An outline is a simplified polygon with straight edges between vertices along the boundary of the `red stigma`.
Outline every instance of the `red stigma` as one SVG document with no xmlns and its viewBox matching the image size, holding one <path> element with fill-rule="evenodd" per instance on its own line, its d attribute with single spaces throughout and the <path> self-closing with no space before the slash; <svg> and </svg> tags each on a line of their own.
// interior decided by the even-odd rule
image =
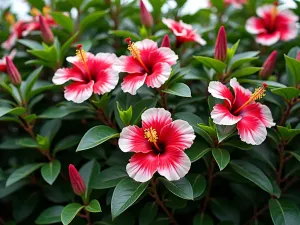
<svg viewBox="0 0 300 225">
<path fill-rule="evenodd" d="M 278 1 L 274 1 L 273 5 L 276 6 L 280 5 L 279 4 Z"/>
<path fill-rule="evenodd" d="M 131 39 L 132 38 L 128 37 L 125 39 L 125 43 L 126 41 L 129 45 L 131 43 Z"/>
<path fill-rule="evenodd" d="M 78 49 L 82 49 L 82 44 L 79 44 L 75 47 Z"/>
<path fill-rule="evenodd" d="M 261 85 L 265 88 L 267 88 L 269 86 L 265 83 L 264 83 Z"/>
</svg>

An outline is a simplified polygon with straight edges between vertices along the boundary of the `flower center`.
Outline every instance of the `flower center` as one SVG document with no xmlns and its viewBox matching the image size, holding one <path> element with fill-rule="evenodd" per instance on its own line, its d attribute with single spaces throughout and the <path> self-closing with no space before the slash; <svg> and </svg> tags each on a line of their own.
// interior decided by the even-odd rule
<svg viewBox="0 0 300 225">
<path fill-rule="evenodd" d="M 47 17 L 51 11 L 51 10 L 50 6 L 44 6 L 42 10 L 45 17 Z"/>
<path fill-rule="evenodd" d="M 149 142 L 153 143 L 153 144 L 158 152 L 159 150 L 160 152 L 160 147 L 159 147 L 157 142 L 158 140 L 158 138 L 157 131 L 151 127 L 150 128 L 144 129 L 144 136 L 147 140 L 148 139 Z"/>
<path fill-rule="evenodd" d="M 6 14 L 5 12 L 5 19 L 10 25 L 14 25 L 15 23 L 15 19 L 13 15 L 13 14 L 7 12 Z"/>
<path fill-rule="evenodd" d="M 137 60 L 147 73 L 150 74 L 150 71 L 149 70 L 143 62 L 141 58 L 140 51 L 137 46 L 136 46 L 134 42 L 131 41 L 131 38 L 126 38 L 125 40 L 128 44 L 128 49 L 133 57 Z"/>
<path fill-rule="evenodd" d="M 92 80 L 92 78 L 86 62 L 87 62 L 87 57 L 86 53 L 82 48 L 82 44 L 78 44 L 77 46 L 76 55 L 79 61 L 82 62 L 85 68 L 89 78 L 89 80 Z"/>
<path fill-rule="evenodd" d="M 236 114 L 237 113 L 250 103 L 253 101 L 259 100 L 260 99 L 265 96 L 265 89 L 267 88 L 267 84 L 263 82 L 262 87 L 256 88 L 254 93 L 251 96 L 248 101 L 247 101 L 241 106 L 236 110 L 235 111 L 233 114 Z"/>
</svg>

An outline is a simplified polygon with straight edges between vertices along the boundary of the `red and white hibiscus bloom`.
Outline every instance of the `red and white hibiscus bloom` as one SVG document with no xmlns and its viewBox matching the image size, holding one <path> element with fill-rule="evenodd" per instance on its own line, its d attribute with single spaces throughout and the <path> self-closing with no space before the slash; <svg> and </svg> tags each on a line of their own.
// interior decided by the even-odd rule
<svg viewBox="0 0 300 225">
<path fill-rule="evenodd" d="M 172 70 L 171 66 L 177 63 L 178 56 L 171 49 L 166 47 L 160 47 L 159 49 L 157 43 L 151 40 L 147 39 L 133 43 L 130 38 L 127 38 L 128 46 L 131 56 L 122 56 L 118 59 L 120 59 L 119 70 L 127 73 L 122 82 L 121 87 L 123 91 L 135 95 L 137 90 L 145 83 L 148 87 L 157 88 L 161 87 L 169 78 Z"/>
<path fill-rule="evenodd" d="M 74 81 L 65 87 L 64 97 L 69 101 L 72 101 L 76 103 L 81 103 L 90 98 L 93 93 L 100 95 L 107 93 L 114 89 L 118 82 L 119 78 L 118 71 L 114 65 L 118 63 L 118 59 L 116 55 L 112 53 L 100 53 L 93 55 L 92 53 L 86 52 L 82 49 L 82 44 L 77 46 L 76 56 L 72 57 L 67 57 L 67 61 L 73 64 L 73 68 L 61 68 L 56 71 L 52 80 L 54 84 L 59 85 L 63 84 L 69 81 Z"/>
<path fill-rule="evenodd" d="M 220 125 L 237 125 L 238 134 L 243 142 L 254 145 L 259 145 L 266 139 L 267 133 L 266 127 L 269 128 L 275 125 L 273 121 L 272 115 L 270 109 L 266 106 L 256 102 L 255 101 L 261 98 L 265 95 L 265 90 L 267 86 L 265 83 L 261 87 L 256 89 L 254 93 L 251 93 L 251 91 L 244 88 L 237 82 L 236 78 L 232 78 L 230 81 L 230 85 L 234 92 L 234 96 L 228 87 L 217 81 L 210 82 L 208 89 L 209 93 L 214 97 L 220 99 L 224 99 L 224 104 L 216 104 L 213 109 L 211 113 L 211 117 L 214 123 Z"/>
<path fill-rule="evenodd" d="M 266 46 L 272 45 L 276 43 L 280 40 L 283 41 L 287 41 L 293 39 L 297 36 L 297 29 L 296 22 L 298 21 L 298 17 L 291 11 L 287 9 L 281 10 L 278 9 L 278 3 L 276 2 L 272 5 L 268 4 L 258 8 L 256 12 L 259 17 L 252 17 L 247 20 L 246 26 L 246 30 L 250 33 L 256 35 L 256 42 Z"/>
<path fill-rule="evenodd" d="M 3 72 L 7 72 L 7 69 L 5 56 L 1 59 L 0 60 L 0 71 Z M 16 53 L 16 49 L 13 49 L 9 55 L 8 56 L 12 61 Z"/>
<path fill-rule="evenodd" d="M 247 2 L 247 0 L 226 0 L 224 1 L 226 5 L 231 5 L 236 8 L 241 9 L 244 3 L 245 5 Z"/>
<path fill-rule="evenodd" d="M 205 45 L 206 43 L 207 42 L 203 39 L 201 37 L 197 32 L 191 25 L 187 24 L 180 20 L 179 22 L 176 21 L 172 19 L 163 18 L 162 21 L 174 34 L 176 37 L 177 42 L 177 46 L 185 42 L 196 42 L 202 45 Z"/>
<path fill-rule="evenodd" d="M 171 113 L 162 108 L 152 108 L 145 111 L 142 115 L 142 127 L 134 126 L 128 126 L 124 128 L 120 134 L 120 138 L 118 143 L 120 148 L 123 152 L 133 152 L 135 153 L 128 162 L 126 169 L 130 177 L 139 182 L 145 182 L 151 179 L 155 172 L 157 172 L 171 181 L 174 180 L 178 180 L 186 175 L 190 169 L 191 163 L 190 159 L 184 152 L 185 149 L 190 148 L 195 137 L 193 128 L 185 121 L 181 120 L 172 121 Z"/>
</svg>

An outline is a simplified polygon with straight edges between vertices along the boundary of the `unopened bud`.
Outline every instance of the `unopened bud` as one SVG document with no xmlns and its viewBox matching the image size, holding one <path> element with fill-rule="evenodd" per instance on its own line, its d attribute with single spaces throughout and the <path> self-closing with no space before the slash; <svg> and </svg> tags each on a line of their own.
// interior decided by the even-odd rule
<svg viewBox="0 0 300 225">
<path fill-rule="evenodd" d="M 220 26 L 222 27 L 219 29 L 218 35 L 216 40 L 215 49 L 215 53 L 214 58 L 216 59 L 224 62 L 226 60 L 227 54 L 227 43 L 226 32 L 224 26 Z"/>
<path fill-rule="evenodd" d="M 166 34 L 163 39 L 162 42 L 161 47 L 166 47 L 171 48 L 170 40 L 168 35 Z"/>
<path fill-rule="evenodd" d="M 14 85 L 20 85 L 22 81 L 22 79 L 18 70 L 12 61 L 9 57 L 10 56 L 7 56 L 5 57 L 6 61 L 6 69 L 11 81 Z"/>
<path fill-rule="evenodd" d="M 48 24 L 46 23 L 45 18 L 41 15 L 39 15 L 39 19 L 40 27 L 41 34 L 44 42 L 48 44 L 52 44 L 54 40 L 54 37 L 52 32 Z"/>
<path fill-rule="evenodd" d="M 143 0 L 140 0 L 140 11 L 141 23 L 146 27 L 152 27 L 153 23 L 153 20 L 152 16 L 145 6 L 143 2 Z"/>
<path fill-rule="evenodd" d="M 264 79 L 267 79 L 272 73 L 275 67 L 276 62 L 277 52 L 275 49 L 269 56 L 266 60 L 263 65 L 263 69 L 260 71 L 259 76 Z"/>
<path fill-rule="evenodd" d="M 85 193 L 86 189 L 86 187 L 83 179 L 75 167 L 71 164 L 69 166 L 69 174 L 70 180 L 74 193 L 80 196 L 81 196 Z"/>
</svg>

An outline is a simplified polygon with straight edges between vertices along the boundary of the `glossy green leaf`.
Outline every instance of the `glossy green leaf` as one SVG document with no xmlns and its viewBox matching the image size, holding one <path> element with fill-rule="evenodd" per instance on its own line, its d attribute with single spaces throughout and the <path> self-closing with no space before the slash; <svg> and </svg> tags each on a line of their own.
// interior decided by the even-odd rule
<svg viewBox="0 0 300 225">
<path fill-rule="evenodd" d="M 262 67 L 244 67 L 246 68 L 242 68 L 232 73 L 231 73 L 230 77 L 242 77 L 251 75 L 256 73 L 262 69 Z"/>
<path fill-rule="evenodd" d="M 272 92 L 283 97 L 284 98 L 290 100 L 293 98 L 295 98 L 299 96 L 300 92 L 300 90 L 294 87 L 287 87 L 285 88 L 280 88 L 272 89 Z"/>
<path fill-rule="evenodd" d="M 61 221 L 61 213 L 64 207 L 62 206 L 51 206 L 43 211 L 38 217 L 35 221 L 36 224 L 41 225 L 45 225 L 49 224 L 58 223 Z"/>
<path fill-rule="evenodd" d="M 226 64 L 225 64 L 222 62 L 218 60 L 212 58 L 200 56 L 195 56 L 193 57 L 207 67 L 210 68 L 214 69 L 216 72 L 221 73 L 222 73 L 225 68 L 226 68 Z"/>
<path fill-rule="evenodd" d="M 79 33 L 80 32 L 77 32 L 71 36 L 62 46 L 60 52 L 60 59 L 62 62 L 64 58 L 68 51 L 70 47 L 77 37 Z"/>
<path fill-rule="evenodd" d="M 194 162 L 200 159 L 210 151 L 211 151 L 211 148 L 204 142 L 196 142 L 190 148 L 186 150 L 186 154 L 187 154 L 191 161 L 192 162 Z"/>
<path fill-rule="evenodd" d="M 239 225 L 240 223 L 240 215 L 238 209 L 234 207 L 234 206 L 230 201 L 223 199 L 212 199 L 210 203 L 211 210 L 214 215 L 221 221 L 228 221 L 232 222 L 236 225 Z"/>
<path fill-rule="evenodd" d="M 51 15 L 57 24 L 58 24 L 65 29 L 70 33 L 72 33 L 74 30 L 74 25 L 72 20 L 70 16 L 65 15 L 64 13 L 58 12 L 52 12 Z"/>
<path fill-rule="evenodd" d="M 285 56 L 286 66 L 288 70 L 288 75 L 291 74 L 291 79 L 293 86 L 300 84 L 300 72 L 299 74 L 300 68 L 300 62 L 297 60 L 286 55 Z"/>
<path fill-rule="evenodd" d="M 221 171 L 227 166 L 230 161 L 230 155 L 228 151 L 224 149 L 217 148 L 213 148 L 212 151 L 213 156 L 217 163 L 219 167 L 220 171 Z"/>
<path fill-rule="evenodd" d="M 133 41 L 137 41 L 141 40 L 141 37 L 137 34 L 130 31 L 124 30 L 112 30 L 108 32 L 110 34 L 116 36 L 125 38 L 130 37 Z"/>
<path fill-rule="evenodd" d="M 17 41 L 25 46 L 30 48 L 31 49 L 40 49 L 40 50 L 44 49 L 42 45 L 39 43 L 35 41 L 24 39 L 19 40 Z"/>
<path fill-rule="evenodd" d="M 96 126 L 87 131 L 81 140 L 78 146 L 76 151 L 81 151 L 89 149 L 99 145 L 110 139 L 118 137 L 120 135 L 115 130 L 107 126 L 101 125 L 97 126 Z"/>
<path fill-rule="evenodd" d="M 191 97 L 191 92 L 190 87 L 183 83 L 177 83 L 172 85 L 166 89 L 162 90 L 163 92 L 173 95 L 183 97 Z"/>
<path fill-rule="evenodd" d="M 243 79 L 238 79 L 239 83 L 247 83 L 252 84 L 258 86 L 262 86 L 264 82 L 265 83 L 266 83 L 270 89 L 277 88 L 283 88 L 287 87 L 283 84 L 273 81 L 267 81 L 259 80 Z"/>
<path fill-rule="evenodd" d="M 64 138 L 57 142 L 53 151 L 53 153 L 56 153 L 63 150 L 71 148 L 75 146 L 79 143 L 80 139 L 80 136 L 76 135 L 72 135 L 68 136 Z"/>
<path fill-rule="evenodd" d="M 194 199 L 202 195 L 205 190 L 206 186 L 206 181 L 204 177 L 200 174 L 188 174 L 186 178 L 188 179 L 192 187 L 193 191 L 193 199 Z"/>
<path fill-rule="evenodd" d="M 94 199 L 93 200 L 92 199 L 86 207 L 85 205 L 85 209 L 90 212 L 95 213 L 101 212 L 101 207 L 99 202 L 97 201 L 99 200 Z"/>
<path fill-rule="evenodd" d="M 286 200 L 270 199 L 269 202 L 269 206 L 270 212 L 274 225 L 298 225 L 300 220 L 300 212 L 296 204 L 290 201 Z"/>
<path fill-rule="evenodd" d="M 63 118 L 73 113 L 85 110 L 87 110 L 87 108 L 86 107 L 78 106 L 77 107 L 72 105 L 62 105 L 55 107 L 51 107 L 42 112 L 43 113 L 38 116 L 40 118 L 57 119 Z"/>
<path fill-rule="evenodd" d="M 149 225 L 155 218 L 158 212 L 158 207 L 156 203 L 146 203 L 142 209 L 139 216 L 139 225 Z"/>
<path fill-rule="evenodd" d="M 45 122 L 41 128 L 40 135 L 44 137 L 47 137 L 50 143 L 51 143 L 56 134 L 59 130 L 61 126 L 61 121 L 59 120 L 50 120 L 46 122 Z"/>
<path fill-rule="evenodd" d="M 189 181 L 185 178 L 181 178 L 180 180 L 174 181 L 168 181 L 167 179 L 160 177 L 159 180 L 165 185 L 167 189 L 177 196 L 181 198 L 189 200 L 193 200 L 193 190 L 191 185 Z"/>
<path fill-rule="evenodd" d="M 124 178 L 128 176 L 124 166 L 114 166 L 101 171 L 101 172 L 98 179 L 93 180 L 92 185 L 91 183 L 92 188 L 97 189 L 105 189 L 109 188 L 114 187 Z"/>
<path fill-rule="evenodd" d="M 225 140 L 231 136 L 236 130 L 236 125 L 216 125 L 217 136 L 218 138 L 219 143 Z"/>
<path fill-rule="evenodd" d="M 286 127 L 281 126 L 277 126 L 278 130 L 278 131 L 280 135 L 283 140 L 289 141 L 295 137 L 296 135 L 300 134 L 300 129 L 290 129 Z"/>
<path fill-rule="evenodd" d="M 83 20 L 81 21 L 79 30 L 81 34 L 86 28 L 88 28 L 90 26 L 102 17 L 106 15 L 107 13 L 107 11 L 97 11 L 95 12 L 88 14 L 90 15 L 85 16 Z"/>
<path fill-rule="evenodd" d="M 84 207 L 84 206 L 78 203 L 71 203 L 69 204 L 63 208 L 61 215 L 61 222 L 65 225 L 66 225 L 70 224 L 75 217 Z"/>
<path fill-rule="evenodd" d="M 25 113 L 26 112 L 25 108 L 21 107 L 12 108 L 10 107 L 3 106 L 1 107 L 0 108 L 0 117 L 1 117 L 7 114 L 17 115 L 21 115 Z"/>
<path fill-rule="evenodd" d="M 27 81 L 22 82 L 22 89 L 24 85 L 24 95 L 26 99 L 27 100 L 28 100 L 33 88 L 33 87 L 35 84 L 43 68 L 41 65 L 40 67 L 35 70 L 30 74 L 26 80 Z"/>
<path fill-rule="evenodd" d="M 61 168 L 61 164 L 60 161 L 56 160 L 54 160 L 52 161 L 44 164 L 41 169 L 41 174 L 44 179 L 48 184 L 52 185 L 58 176 L 60 172 Z"/>
<path fill-rule="evenodd" d="M 130 178 L 125 178 L 121 181 L 120 181 L 114 190 L 112 197 L 111 204 L 111 211 L 113 220 L 115 218 L 122 213 L 133 204 L 136 202 L 139 197 L 140 197 L 147 187 L 149 183 L 149 181 L 144 183 L 141 183 L 137 182 Z"/>
</svg>

